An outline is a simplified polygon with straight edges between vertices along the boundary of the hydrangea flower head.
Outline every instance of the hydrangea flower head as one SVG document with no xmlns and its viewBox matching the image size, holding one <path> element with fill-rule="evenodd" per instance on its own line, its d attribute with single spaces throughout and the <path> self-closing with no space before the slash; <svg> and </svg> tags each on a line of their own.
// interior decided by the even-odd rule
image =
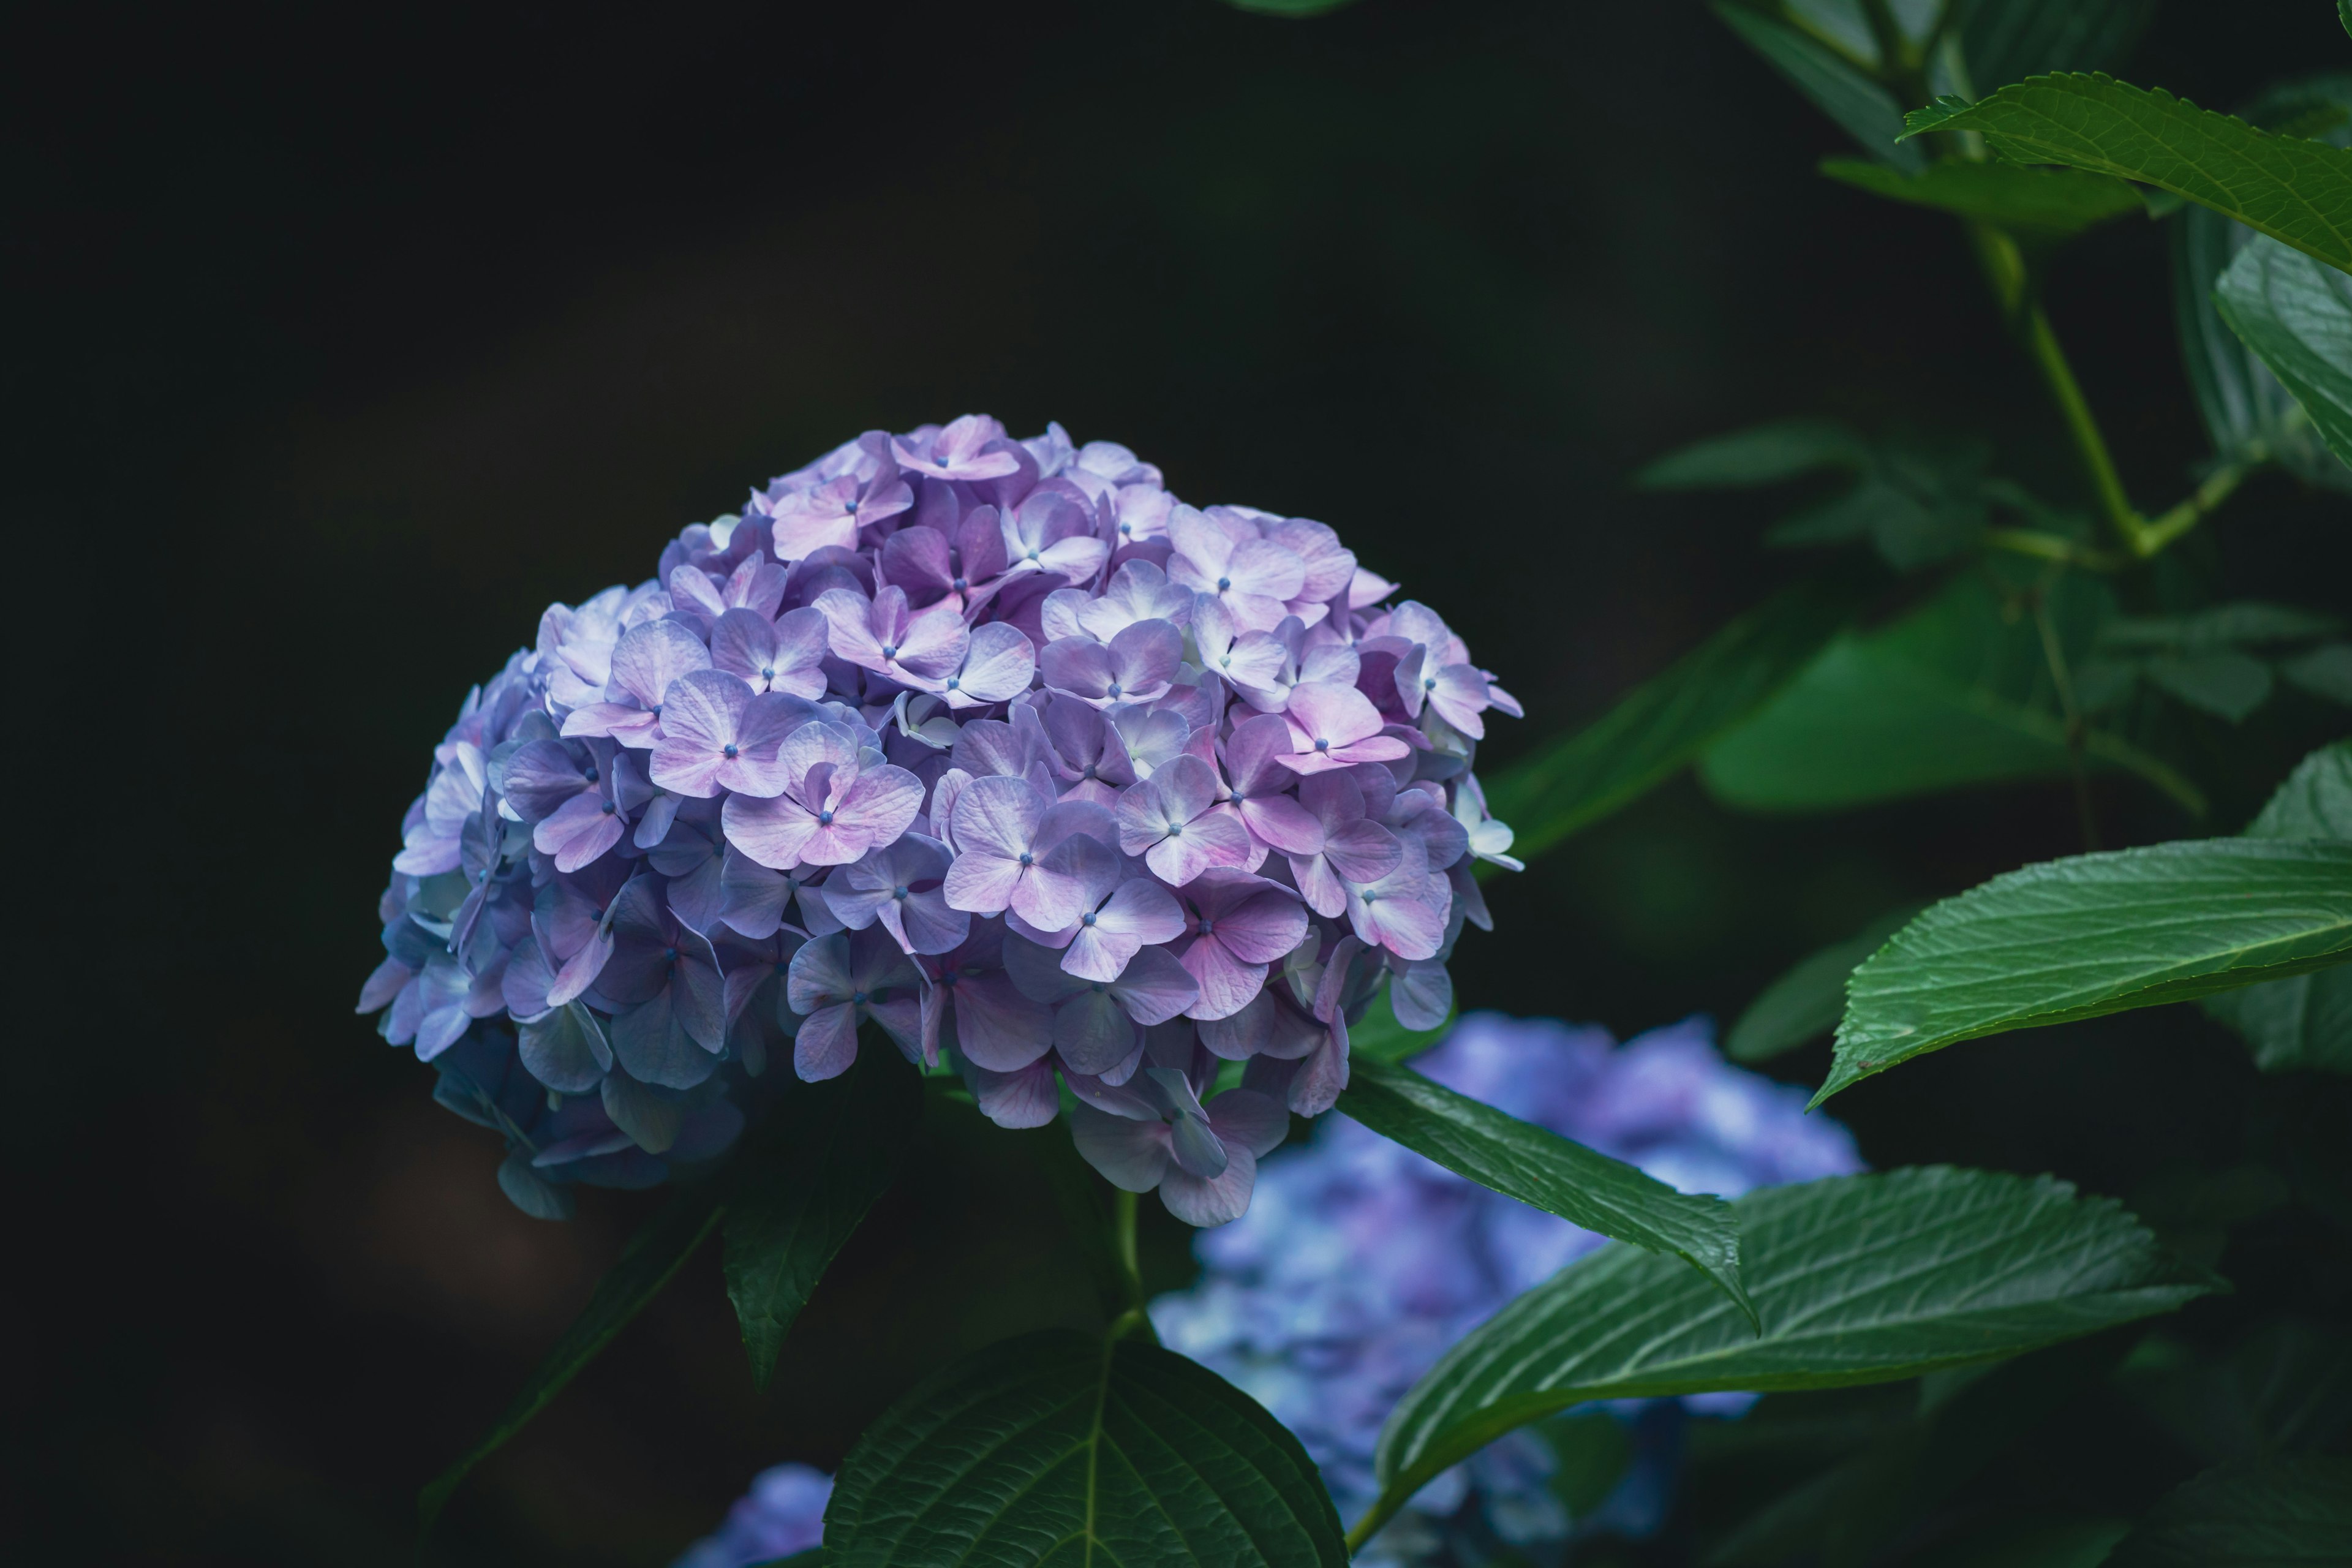
<svg viewBox="0 0 2352 1568">
<path fill-rule="evenodd" d="M 1604 1243 L 1601 1237 L 1481 1187 L 1343 1118 L 1324 1124 L 1310 1145 L 1269 1158 L 1257 1168 L 1256 1200 L 1244 1217 L 1196 1241 L 1204 1273 L 1192 1289 L 1155 1300 L 1150 1311 L 1161 1339 L 1251 1393 L 1303 1440 L 1349 1520 L 1374 1501 L 1373 1443 L 1394 1405 L 1444 1352 L 1512 1299 Z M 1725 1064 L 1698 1019 L 1617 1046 L 1602 1030 L 1474 1013 L 1413 1066 L 1434 1080 L 1638 1166 L 1682 1190 L 1736 1196 L 1757 1186 L 1847 1173 L 1862 1168 L 1850 1135 L 1833 1121 L 1803 1113 L 1804 1093 Z M 1519 1552 L 1601 1527 L 1638 1535 L 1662 1515 L 1678 1417 L 1674 1400 L 1629 1404 L 1634 1467 L 1598 1517 L 1571 1521 L 1549 1483 L 1558 1460 L 1538 1430 L 1516 1432 L 1433 1482 L 1356 1560 L 1393 1565 L 1489 1560 L 1455 1544 L 1480 1538 Z M 1701 1410 L 1736 1414 L 1748 1395 L 1712 1395 L 1683 1402 Z"/>
<path fill-rule="evenodd" d="M 1407 1024 L 1433 1025 L 1451 1000 L 1443 965 L 1465 923 L 1488 924 L 1469 860 L 1516 865 L 1469 769 L 1487 710 L 1518 710 L 1439 616 L 1363 568 L 1327 525 L 1244 507 L 1184 505 L 1125 447 L 1072 443 L 1058 426 L 1025 442 L 978 415 L 901 434 L 870 432 L 753 493 L 741 512 L 687 528 L 663 549 L 650 580 L 545 611 L 535 643 L 467 700 L 407 816 L 381 910 L 386 954 L 360 997 L 388 1039 L 437 1063 L 463 1044 L 463 1091 L 521 1157 L 508 1190 L 534 1212 L 561 1212 L 568 1182 L 660 1180 L 668 1162 L 718 1153 L 745 1081 L 782 1061 L 812 1081 L 845 1071 L 870 1021 L 913 1059 L 961 1071 L 986 1113 L 1009 1127 L 1052 1121 L 1066 1087 L 1085 1109 L 1076 1139 L 1104 1175 L 1204 1226 L 1238 1215 L 1289 1113 L 1326 1110 L 1347 1082 L 1347 1029 L 1385 985 Z M 1247 1087 L 1213 1094 L 1219 1058 L 1249 1063 Z"/>
</svg>

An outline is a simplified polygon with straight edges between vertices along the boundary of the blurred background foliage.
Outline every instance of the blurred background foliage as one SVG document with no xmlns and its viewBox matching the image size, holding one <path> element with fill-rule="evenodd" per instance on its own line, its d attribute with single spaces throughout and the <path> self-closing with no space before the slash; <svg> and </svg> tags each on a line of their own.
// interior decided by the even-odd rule
<svg viewBox="0 0 2352 1568">
<path fill-rule="evenodd" d="M 483 1427 L 654 1199 L 601 1194 L 565 1228 L 523 1219 L 497 1193 L 497 1144 L 432 1106 L 427 1074 L 349 1012 L 375 952 L 374 897 L 425 754 L 466 689 L 530 636 L 542 605 L 646 575 L 662 537 L 854 433 L 977 411 L 1132 445 L 1183 495 L 1312 515 L 1450 617 L 1529 710 L 1488 748 L 1486 772 L 1582 721 L 1806 565 L 1759 545 L 1790 493 L 1636 490 L 1629 478 L 1666 449 L 1771 416 L 1831 416 L 1897 453 L 1928 431 L 1982 440 L 1997 472 L 2064 505 L 2084 501 L 2071 453 L 1948 219 L 1888 205 L 1814 172 L 1848 144 L 1699 5 L 1363 3 L 1307 26 L 1193 0 L 1108 6 L 689 7 L 601 18 L 553 6 L 246 14 L 54 8 L 18 16 L 8 68 L 12 430 L 19 683 L 54 771 L 26 781 L 13 1087 L 18 1375 L 35 1415 L 9 1424 L 29 1560 L 362 1563 L 404 1559 L 415 1487 Z M 1764 1413 L 1722 1443 L 1877 1497 L 1896 1484 L 1833 1468 L 1861 1443 L 1979 1445 L 1951 1488 L 1903 1507 L 1965 1510 L 1968 1488 L 2048 1489 L 2061 1455 L 2069 1513 L 2127 1517 L 2229 1441 L 2182 1401 L 2259 1402 L 2230 1369 L 2352 1303 L 2352 1279 L 2310 1228 L 2352 1224 L 2352 1185 L 2313 1152 L 2352 1108 L 2337 1081 L 2257 1078 L 2242 1047 L 2189 1007 L 1985 1040 L 1839 1100 L 1870 1161 L 2048 1170 L 2122 1198 L 2238 1281 L 2141 1347 L 2000 1440 L 1877 1390 Z M 710 1524 L 755 1468 L 791 1457 L 824 1464 L 922 1371 L 1018 1328 L 1086 1315 L 1087 1285 L 1022 1137 L 948 1125 L 827 1279 L 764 1399 L 751 1394 L 711 1252 L 458 1500 L 440 1547 L 452 1563 L 654 1563 Z M 2082 846 L 2063 776 L 1813 816 L 1728 811 L 1685 776 L 1489 889 L 1499 931 L 1465 942 L 1454 970 L 1464 1004 L 1639 1029 L 1699 1010 L 1727 1022 L 1790 963 L 1895 907 Z M 2166 230 L 2128 216 L 2079 240 L 2048 279 L 2048 300 L 2134 492 L 2162 505 L 2208 451 L 2173 328 Z M 2270 471 L 2165 558 L 2125 613 L 2149 617 L 2243 598 L 2352 609 L 2352 540 L 2340 502 Z M 2244 720 L 2173 713 L 2206 816 L 2123 773 L 2094 784 L 2110 843 L 2233 831 L 2342 712 L 2291 689 Z M 2173 1 L 2152 22 L 2131 75 L 2221 107 L 2347 48 L 2335 17 L 2309 0 Z M 1769 1466 L 1697 1453 L 1690 1518 L 1643 1552 L 1663 1563 L 1724 1539 L 1782 1485 Z M 1191 1267 L 1172 1223 L 1150 1234 L 1156 1287 Z M 2096 1446 L 2137 1391 L 2169 1415 Z M 1818 1082 L 1819 1042 L 1769 1067 Z"/>
</svg>

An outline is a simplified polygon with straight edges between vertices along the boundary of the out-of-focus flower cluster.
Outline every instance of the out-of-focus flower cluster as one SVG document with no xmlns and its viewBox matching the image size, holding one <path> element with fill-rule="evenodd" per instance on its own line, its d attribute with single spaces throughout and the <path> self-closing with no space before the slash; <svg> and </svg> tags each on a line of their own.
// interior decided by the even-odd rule
<svg viewBox="0 0 2352 1568">
<path fill-rule="evenodd" d="M 1191 1290 L 1157 1299 L 1150 1312 L 1162 1340 L 1250 1392 L 1302 1440 L 1350 1521 L 1372 1503 L 1374 1440 L 1395 1404 L 1441 1354 L 1511 1299 L 1603 1243 L 1602 1237 L 1469 1182 L 1342 1117 L 1325 1123 L 1311 1144 L 1265 1163 L 1248 1216 L 1195 1241 L 1204 1275 Z M 1679 1189 L 1735 1196 L 1754 1187 L 1851 1173 L 1862 1168 L 1850 1135 L 1834 1121 L 1803 1114 L 1804 1094 L 1724 1063 L 1698 1019 L 1616 1046 L 1603 1030 L 1474 1013 L 1413 1066 L 1436 1081 L 1627 1162 Z M 1572 1519 L 1557 1483 L 1561 1460 L 1542 1428 L 1517 1432 L 1432 1482 L 1357 1561 L 1412 1563 L 1486 1560 L 1473 1541 L 1531 1554 L 1597 1528 L 1636 1536 L 1663 1521 L 1680 1412 L 1668 1401 L 1626 1404 L 1634 1463 L 1600 1511 Z M 1737 1413 L 1745 1394 L 1687 1400 L 1700 1411 Z"/>
<path fill-rule="evenodd" d="M 1434 1027 L 1452 1005 L 1444 963 L 1464 922 L 1488 923 L 1471 863 L 1517 864 L 1469 770 L 1489 710 L 1519 712 L 1440 617 L 1365 569 L 1325 524 L 1239 507 L 1188 507 L 1125 447 L 1047 435 L 1020 442 L 982 416 L 899 436 L 873 431 L 754 494 L 741 514 L 688 527 L 663 551 L 656 579 L 545 612 L 536 643 L 467 700 L 408 816 L 382 910 L 387 955 L 361 995 L 388 1038 L 443 1068 L 442 1099 L 508 1134 L 503 1184 L 526 1209 L 562 1213 L 569 1181 L 639 1184 L 726 1147 L 742 1125 L 725 1067 L 756 1078 L 779 1053 L 811 1081 L 845 1071 L 868 1019 L 926 1065 L 949 1055 L 990 1117 L 1015 1128 L 1050 1122 L 1069 1089 L 1077 1145 L 1107 1178 L 1207 1226 L 1246 1209 L 1256 1160 L 1281 1141 L 1289 1113 L 1326 1110 L 1347 1082 L 1347 1027 L 1385 983 L 1407 1026 Z M 1242 1085 L 1210 1097 L 1221 1059 L 1247 1063 Z"/>
<path fill-rule="evenodd" d="M 715 1531 L 692 1545 L 676 1560 L 671 1568 L 752 1568 L 821 1545 L 824 1512 L 833 1490 L 833 1478 L 804 1464 L 785 1463 L 761 1472 Z"/>
</svg>

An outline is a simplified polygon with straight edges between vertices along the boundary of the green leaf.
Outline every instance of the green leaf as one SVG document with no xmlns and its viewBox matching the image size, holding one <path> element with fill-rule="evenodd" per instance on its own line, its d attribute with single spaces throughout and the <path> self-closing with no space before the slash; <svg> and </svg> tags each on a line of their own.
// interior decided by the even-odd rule
<svg viewBox="0 0 2352 1568">
<path fill-rule="evenodd" d="M 782 1558 L 771 1559 L 764 1563 L 752 1565 L 752 1568 L 822 1568 L 825 1561 L 824 1548 L 819 1546 Z"/>
<path fill-rule="evenodd" d="M 711 1183 L 681 1191 L 630 1239 L 620 1258 L 599 1281 L 586 1307 L 558 1341 L 490 1430 L 475 1447 L 421 1491 L 418 1501 L 420 1531 L 428 1531 L 465 1476 L 536 1415 L 668 1282 L 719 1222 L 722 1211 Z"/>
<path fill-rule="evenodd" d="M 1743 1311 L 1754 1314 L 1741 1280 L 1739 1236 L 1730 1205 L 1719 1197 L 1682 1194 L 1637 1169 L 1444 1087 L 1402 1065 L 1356 1060 L 1337 1108 L 1373 1131 L 1480 1184 L 1602 1235 L 1685 1260 Z"/>
<path fill-rule="evenodd" d="M 1868 539 L 1883 559 L 1900 572 L 1912 572 L 1945 561 L 1975 546 L 1988 518 L 1988 492 L 1983 472 L 1990 449 L 1977 444 L 1937 444 L 1895 440 L 1871 449 L 1867 471 L 1847 491 L 1779 522 L 1764 535 L 1767 542 L 1782 548 Z"/>
<path fill-rule="evenodd" d="M 1803 960 L 1762 992 L 1736 1022 L 1726 1038 L 1726 1051 L 1736 1061 L 1753 1063 L 1769 1059 L 1834 1029 L 1844 1010 L 1846 980 L 1851 972 L 1925 907 L 1911 903 L 1879 917 L 1854 936 L 1818 951 Z"/>
<path fill-rule="evenodd" d="M 1964 57 L 1976 86 L 1989 88 L 2050 72 L 2114 69 L 2123 64 L 2155 10 L 2155 0 L 1977 0 L 1967 7 L 1958 31 Z"/>
<path fill-rule="evenodd" d="M 1922 1561 L 1920 1568 L 2097 1568 L 2129 1530 L 2128 1521 L 2089 1518 L 2036 1519 L 2007 1521 Z"/>
<path fill-rule="evenodd" d="M 1744 1272 L 1763 1323 L 1760 1338 L 1695 1275 L 1629 1247 L 1606 1247 L 1519 1297 L 1450 1351 L 1402 1401 L 1382 1432 L 1375 1464 L 1383 1489 L 1372 1527 L 1436 1474 L 1513 1428 L 1583 1401 L 1712 1392 L 1831 1388 L 1915 1377 L 1937 1368 L 1995 1360 L 2172 1309 L 2215 1288 L 2164 1256 L 2146 1228 L 2110 1200 L 2080 1198 L 2062 1181 L 1939 1167 L 1843 1178 L 1759 1191 L 1738 1200 Z"/>
<path fill-rule="evenodd" d="M 2302 1565 L 2343 1564 L 2352 1549 L 2352 1458 L 2306 1456 L 2255 1465 L 2228 1465 L 2207 1471 L 2157 1502 L 2107 1560 L 2112 1568 L 2298 1568 Z"/>
<path fill-rule="evenodd" d="M 1866 1077 L 1963 1040 L 2175 1001 L 2328 967 L 2352 957 L 2352 844 L 2229 838 L 2183 841 L 2032 865 L 1934 905 L 1853 973 L 1830 1075 L 1814 1104 Z"/>
<path fill-rule="evenodd" d="M 1435 1029 L 1425 1031 L 1407 1030 L 1395 1017 L 1388 989 L 1383 988 L 1363 1018 L 1349 1027 L 1349 1055 L 1351 1062 L 1368 1059 L 1396 1063 L 1435 1046 L 1452 1028 L 1457 1013 L 1450 1011 L 1444 1022 Z"/>
<path fill-rule="evenodd" d="M 2352 965 L 2229 991 L 2205 999 L 2204 1008 L 2246 1039 L 2260 1070 L 2274 1072 L 2308 1068 L 2352 1074 Z M 2325 747 L 2305 758 L 2245 832 L 2252 838 L 2352 842 L 2352 740 Z"/>
<path fill-rule="evenodd" d="M 2337 458 L 2352 462 L 2352 278 L 2267 237 L 2258 237 L 2242 249 L 2216 285 L 2216 305 L 2223 320 L 2295 398 Z"/>
<path fill-rule="evenodd" d="M 1679 772 L 1725 731 L 1748 719 L 1811 661 L 1859 606 L 1871 581 L 1862 570 L 1843 570 L 1788 589 L 1727 625 L 1698 647 L 1627 696 L 1600 720 L 1515 764 L 1488 783 L 1486 792 L 1493 813 L 1514 826 L 1514 853 L 1528 858 L 1629 803 Z"/>
<path fill-rule="evenodd" d="M 922 1079 L 895 1049 L 868 1045 L 846 1074 L 824 1083 L 792 1085 L 782 1106 L 742 1165 L 723 1223 L 727 1289 L 738 1313 L 756 1388 L 765 1390 L 790 1328 L 838 1250 L 893 1180 L 922 1112 Z"/>
<path fill-rule="evenodd" d="M 2245 654 L 2229 649 L 2151 658 L 2140 668 L 2147 681 L 2187 705 L 2237 724 L 2267 701 L 2274 686 L 2268 665 Z"/>
<path fill-rule="evenodd" d="M 2342 269 L 2352 269 L 2352 153 L 2308 139 L 2275 135 L 2157 90 L 2136 88 L 2098 73 L 2042 76 L 2008 87 L 1973 104 L 1949 98 L 1906 116 L 1906 137 L 1939 131 L 1976 130 L 1997 153 L 2014 162 L 2059 163 L 2157 185 L 2211 209 Z"/>
<path fill-rule="evenodd" d="M 2281 665 L 2281 673 L 2293 684 L 2315 695 L 2352 707 L 2352 644 L 2337 643 L 2317 647 Z"/>
<path fill-rule="evenodd" d="M 1709 8 L 1794 87 L 1843 128 L 1872 156 L 1906 174 L 1916 174 L 1927 166 L 1927 155 L 1916 145 L 1899 141 L 1905 123 L 1898 102 L 1863 69 L 1817 39 L 1746 5 L 1717 0 Z"/>
<path fill-rule="evenodd" d="M 2352 36 L 2352 0 L 2337 0 L 2337 5 L 2339 22 L 2348 36 Z"/>
<path fill-rule="evenodd" d="M 948 1562 L 971 1568 L 1089 1563 L 1128 1568 L 1290 1568 L 1346 1563 L 1339 1522 L 1328 1494 L 1298 1441 L 1254 1400 L 1191 1360 L 1134 1340 L 1105 1342 L 1059 1329 L 994 1343 L 925 1381 L 874 1423 L 845 1458 L 825 1515 L 826 1568 L 932 1568 Z"/>
<path fill-rule="evenodd" d="M 2069 169 L 2050 169 L 1991 162 L 1944 161 L 1930 165 L 1918 175 L 1906 177 L 1883 164 L 1847 159 L 1831 159 L 1820 164 L 1820 172 L 1832 179 L 1892 200 L 1934 208 L 2004 229 L 2025 238 L 2048 241 L 2067 238 L 2114 218 L 2145 211 L 2137 188 L 2112 176 Z"/>
<path fill-rule="evenodd" d="M 1958 575 L 1929 601 L 1884 626 L 1832 641 L 1812 665 L 1743 723 L 1727 730 L 1700 760 L 1700 778 L 1718 801 L 1738 809 L 1767 812 L 1832 810 L 1978 784 L 2066 775 L 2071 769 L 2066 724 L 2057 703 L 2033 618 L 1983 574 Z M 2087 766 L 2133 772 L 2195 814 L 2204 810 L 2202 795 L 2173 769 L 2107 731 L 2093 727 L 2083 737 Z M 2108 613 L 2108 589 L 2075 573 L 2053 590 L 2052 614 L 2072 660 L 2087 653 L 2095 624 Z"/>
<path fill-rule="evenodd" d="M 1634 489 L 1658 490 L 1748 489 L 1777 484 L 1832 467 L 1860 470 L 1871 460 L 1868 445 L 1848 426 L 1833 419 L 1797 418 L 1774 422 L 1700 441 L 1655 459 L 1634 475 L 1631 482 Z"/>
<path fill-rule="evenodd" d="M 2245 830 L 2247 837 L 2268 838 L 2319 838 L 2352 841 L 2352 740 L 2335 742 L 2311 753 L 2301 762 Z"/>
<path fill-rule="evenodd" d="M 2194 207 L 2174 225 L 2173 286 L 2175 314 L 2188 370 L 2201 415 L 2221 458 L 2246 462 L 2275 461 L 2304 480 L 2338 490 L 2352 490 L 2352 472 L 2323 443 L 2303 408 L 2262 362 L 2221 320 L 2212 289 L 2235 255 L 2258 237 L 2251 230 L 2203 207 Z M 2270 90 L 2244 107 L 2242 117 L 2264 129 L 2293 132 L 2341 147 L 2352 142 L 2352 75 L 2326 74 Z"/>
</svg>

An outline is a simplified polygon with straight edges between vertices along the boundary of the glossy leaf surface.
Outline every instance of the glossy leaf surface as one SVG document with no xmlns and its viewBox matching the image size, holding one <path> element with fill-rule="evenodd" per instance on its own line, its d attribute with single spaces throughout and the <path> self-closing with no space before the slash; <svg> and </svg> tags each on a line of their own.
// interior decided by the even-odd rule
<svg viewBox="0 0 2352 1568">
<path fill-rule="evenodd" d="M 999 1342 L 959 1362 L 920 1384 L 869 1427 L 844 1461 L 825 1518 L 827 1568 L 931 1568 L 945 1562 L 978 1568 L 1283 1568 L 1346 1563 L 1339 1519 L 1312 1463 L 1295 1438 L 1255 1402 L 1194 1362 L 1132 1339 L 1111 1343 L 1057 1329 Z"/>
<path fill-rule="evenodd" d="M 1913 1377 L 1937 1368 L 1997 1359 L 2172 1309 L 2214 1287 L 2164 1255 L 2147 1228 L 2110 1200 L 2079 1198 L 2068 1183 L 1935 1166 L 1754 1192 L 1738 1201 L 1745 1276 L 1764 1323 L 1760 1337 L 1699 1278 L 1668 1260 L 1620 1246 L 1588 1256 L 1516 1300 L 1454 1347 L 1404 1398 L 1384 1429 L 1376 1460 L 1389 1510 L 1445 1468 L 1513 1428 L 1582 1401 L 1716 1391 L 1828 1388 Z"/>
<path fill-rule="evenodd" d="M 1738 1234 L 1731 1205 L 1719 1197 L 1682 1194 L 1633 1167 L 1465 1096 L 1402 1066 L 1371 1061 L 1352 1063 L 1350 1081 L 1337 1107 L 1368 1128 L 1473 1181 L 1591 1230 L 1689 1262 L 1745 1312 L 1751 1308 L 1741 1282 Z"/>
<path fill-rule="evenodd" d="M 2005 875 L 1927 910 L 1853 973 L 1831 1073 L 1815 1103 L 1872 1074 L 1966 1039 L 2180 1000 L 2320 969 L 2352 958 L 2352 843 L 2231 838 L 2183 841 L 2043 863 Z"/>
</svg>

